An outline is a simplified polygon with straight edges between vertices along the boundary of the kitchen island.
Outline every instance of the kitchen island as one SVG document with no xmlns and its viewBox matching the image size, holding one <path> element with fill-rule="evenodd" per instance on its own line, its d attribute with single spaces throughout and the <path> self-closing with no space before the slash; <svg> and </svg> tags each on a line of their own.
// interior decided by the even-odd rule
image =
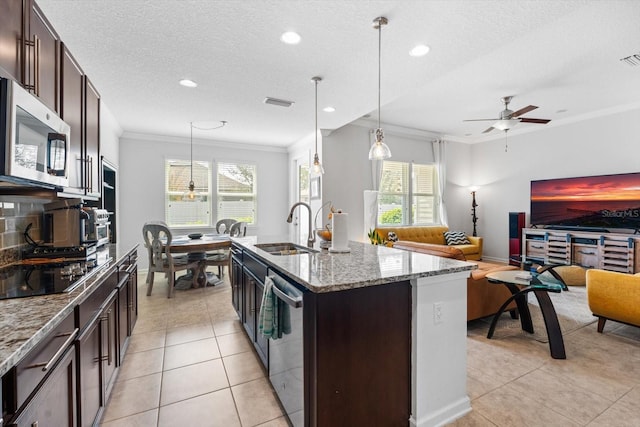
<svg viewBox="0 0 640 427">
<path fill-rule="evenodd" d="M 470 402 L 466 392 L 466 279 L 474 264 L 358 242 L 349 242 L 350 253 L 318 252 L 282 254 L 268 252 L 263 245 L 269 243 L 288 242 L 284 239 L 264 237 L 234 238 L 232 264 L 233 302 L 249 336 L 270 373 L 272 383 L 293 424 L 309 426 L 342 425 L 398 425 L 427 426 L 440 425 L 462 416 L 470 410 Z M 294 411 L 295 407 L 289 401 L 291 385 L 271 375 L 283 362 L 271 360 L 281 346 L 278 340 L 265 340 L 258 332 L 258 314 L 266 276 L 281 276 L 301 290 L 303 311 L 301 317 L 303 365 L 301 375 L 292 370 L 292 376 L 303 376 L 298 393 L 304 394 L 303 410 Z"/>
</svg>

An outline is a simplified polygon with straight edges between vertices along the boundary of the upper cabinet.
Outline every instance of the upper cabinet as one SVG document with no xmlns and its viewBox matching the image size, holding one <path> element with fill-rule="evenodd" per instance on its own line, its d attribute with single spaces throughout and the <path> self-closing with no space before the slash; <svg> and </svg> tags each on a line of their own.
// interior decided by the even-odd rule
<svg viewBox="0 0 640 427">
<path fill-rule="evenodd" d="M 99 147 L 100 97 L 95 87 L 85 75 L 77 62 L 64 44 L 62 42 L 60 63 L 61 77 L 61 106 L 60 113 L 63 120 L 71 126 L 69 161 L 69 184 L 68 193 L 77 194 L 94 198 L 100 198 L 100 174 Z"/>
<path fill-rule="evenodd" d="M 57 34 L 40 9 L 33 0 L 27 1 L 28 11 L 25 21 L 24 54 L 23 86 L 28 89 L 52 110 L 59 112 L 59 55 L 60 41 Z"/>
<path fill-rule="evenodd" d="M 83 147 L 83 161 L 85 164 L 85 182 L 86 194 L 95 197 L 100 197 L 101 184 L 100 179 L 101 173 L 101 165 L 99 160 L 100 134 L 100 95 L 87 77 L 85 75 L 85 97 L 84 110 L 85 137 Z"/>
<path fill-rule="evenodd" d="M 84 194 L 82 159 L 83 127 L 84 73 L 64 44 L 62 44 L 61 53 L 61 101 L 60 116 L 71 128 L 68 157 L 69 167 L 69 187 L 80 193 Z"/>
<path fill-rule="evenodd" d="M 68 156 L 69 187 L 60 196 L 81 196 L 96 200 L 101 197 L 100 130 L 100 95 L 71 53 L 59 37 L 34 0 L 0 0 L 0 75 L 15 80 L 37 97 L 41 102 L 54 111 L 71 127 Z"/>
<path fill-rule="evenodd" d="M 0 0 L 0 66 L 4 71 L 4 76 L 13 78 L 14 80 L 21 81 L 22 69 L 22 48 L 23 6 L 23 0 Z"/>
</svg>

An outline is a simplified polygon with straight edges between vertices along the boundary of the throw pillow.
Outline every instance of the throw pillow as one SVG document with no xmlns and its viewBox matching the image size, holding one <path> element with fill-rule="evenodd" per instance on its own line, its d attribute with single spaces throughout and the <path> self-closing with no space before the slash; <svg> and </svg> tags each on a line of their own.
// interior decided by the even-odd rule
<svg viewBox="0 0 640 427">
<path fill-rule="evenodd" d="M 456 245 L 469 244 L 471 243 L 464 232 L 454 231 L 448 231 L 443 233 L 447 244 L 448 245 Z"/>
<path fill-rule="evenodd" d="M 389 233 L 388 231 L 387 240 L 390 242 L 397 242 L 398 240 L 398 238 L 395 232 L 390 231 Z"/>
</svg>

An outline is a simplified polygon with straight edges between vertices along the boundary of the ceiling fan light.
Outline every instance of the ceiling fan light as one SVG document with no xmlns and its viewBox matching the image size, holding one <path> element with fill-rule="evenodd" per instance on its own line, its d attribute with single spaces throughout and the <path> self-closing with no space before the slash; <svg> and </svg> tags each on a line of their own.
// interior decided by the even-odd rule
<svg viewBox="0 0 640 427">
<path fill-rule="evenodd" d="M 520 120 L 516 119 L 506 119 L 504 120 L 500 120 L 496 122 L 493 126 L 495 128 L 501 130 L 508 130 L 512 128 L 520 122 Z"/>
</svg>

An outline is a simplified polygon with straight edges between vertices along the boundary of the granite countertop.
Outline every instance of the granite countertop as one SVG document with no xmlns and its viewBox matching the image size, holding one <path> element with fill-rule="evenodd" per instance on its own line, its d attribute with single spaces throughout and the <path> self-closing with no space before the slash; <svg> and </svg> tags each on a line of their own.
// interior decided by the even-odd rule
<svg viewBox="0 0 640 427">
<path fill-rule="evenodd" d="M 95 289 L 93 285 L 109 271 L 111 266 L 119 263 L 123 257 L 136 248 L 121 248 L 116 245 L 109 245 L 109 254 L 111 260 L 93 269 L 89 274 L 84 277 L 83 282 L 71 292 L 20 298 L 0 300 L 0 376 L 2 376 L 18 362 L 45 337 L 52 330 L 73 311 L 75 306 L 85 300 Z"/>
<path fill-rule="evenodd" d="M 330 292 L 391 283 L 424 277 L 441 275 L 477 269 L 476 264 L 424 254 L 353 241 L 349 242 L 350 253 L 337 253 L 316 249 L 318 252 L 292 255 L 272 255 L 254 245 L 258 244 L 290 242 L 291 238 L 251 236 L 231 239 L 236 243 L 263 260 L 281 273 L 316 293 Z"/>
</svg>

